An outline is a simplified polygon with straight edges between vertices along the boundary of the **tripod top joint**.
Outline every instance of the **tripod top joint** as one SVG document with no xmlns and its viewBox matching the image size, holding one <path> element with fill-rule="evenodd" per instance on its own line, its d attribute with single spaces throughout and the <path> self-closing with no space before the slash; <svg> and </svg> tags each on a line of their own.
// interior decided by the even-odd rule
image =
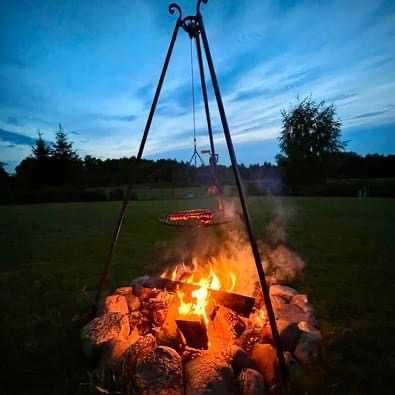
<svg viewBox="0 0 395 395">
<path fill-rule="evenodd" d="M 200 11 L 201 3 L 207 4 L 208 0 L 198 0 L 196 7 L 196 15 L 192 16 L 188 16 L 184 18 L 182 16 L 182 10 L 180 6 L 176 3 L 171 3 L 169 6 L 169 14 L 173 14 L 178 11 L 178 18 L 177 22 L 179 26 L 183 28 L 188 34 L 191 39 L 196 38 L 200 33 L 200 21 L 201 15 Z"/>
</svg>

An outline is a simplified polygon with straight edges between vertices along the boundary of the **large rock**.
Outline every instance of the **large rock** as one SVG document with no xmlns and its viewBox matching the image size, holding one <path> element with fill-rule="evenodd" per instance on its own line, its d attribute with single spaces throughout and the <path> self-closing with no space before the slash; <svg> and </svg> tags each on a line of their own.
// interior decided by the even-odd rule
<svg viewBox="0 0 395 395">
<path fill-rule="evenodd" d="M 126 338 L 122 339 L 115 339 L 109 342 L 105 343 L 103 350 L 101 361 L 101 365 L 105 368 L 117 373 L 121 373 L 122 363 L 125 355 L 129 348 L 139 339 L 139 335 L 137 329 L 134 329 L 130 335 Z"/>
<path fill-rule="evenodd" d="M 124 364 L 124 369 L 126 374 L 134 375 L 133 374 L 136 364 L 138 360 L 143 358 L 147 355 L 152 354 L 156 347 L 157 347 L 157 343 L 155 337 L 150 334 L 145 336 L 140 336 L 137 340 L 128 350 L 127 356 L 125 357 Z"/>
<path fill-rule="evenodd" d="M 277 328 L 284 351 L 293 351 L 295 347 L 300 336 L 300 330 L 297 324 L 283 320 L 276 320 Z M 274 344 L 271 328 L 269 324 L 268 324 L 263 328 L 262 333 L 263 335 L 260 343 L 267 343 Z"/>
<path fill-rule="evenodd" d="M 284 305 L 288 303 L 287 300 L 282 297 L 277 295 L 274 295 L 270 297 L 273 309 L 274 309 L 274 311 L 280 310 L 282 309 Z"/>
<path fill-rule="evenodd" d="M 290 351 L 292 352 L 295 348 L 297 344 L 298 340 L 300 336 L 300 331 L 296 323 L 292 323 L 287 321 L 281 320 L 277 320 L 277 326 L 280 337 L 281 342 L 284 351 Z"/>
<path fill-rule="evenodd" d="M 262 375 L 257 371 L 253 369 L 248 368 L 242 370 L 239 375 L 237 380 L 239 385 L 241 395 L 263 395 L 266 393 L 265 388 L 264 380 Z"/>
<path fill-rule="evenodd" d="M 321 349 L 321 335 L 317 333 L 313 332 L 302 332 L 297 345 L 294 351 L 294 355 L 301 364 L 306 365 L 310 365 L 316 362 L 320 355 Z"/>
<path fill-rule="evenodd" d="M 284 353 L 284 358 L 287 366 L 288 372 L 289 393 L 294 394 L 292 393 L 300 394 L 305 393 L 306 389 L 304 385 L 306 383 L 304 382 L 305 376 L 304 371 L 302 367 L 289 351 Z"/>
<path fill-rule="evenodd" d="M 276 319 L 286 321 L 290 323 L 298 323 L 301 321 L 305 321 L 309 320 L 309 313 L 306 313 L 297 306 L 293 304 L 284 304 L 281 309 L 276 310 L 275 313 Z"/>
<path fill-rule="evenodd" d="M 288 286 L 280 285 L 272 285 L 270 288 L 270 296 L 279 296 L 283 298 L 287 301 L 289 302 L 292 298 L 293 296 L 298 294 L 298 292 L 294 289 Z"/>
<path fill-rule="evenodd" d="M 235 343 L 241 347 L 249 353 L 252 349 L 256 343 L 265 343 L 271 341 L 271 331 L 266 327 L 261 329 L 257 328 L 248 329 L 244 331 L 242 335 L 237 339 Z"/>
<path fill-rule="evenodd" d="M 233 374 L 233 369 L 222 353 L 215 353 L 211 351 L 204 351 L 201 355 L 186 363 L 184 368 L 185 384 L 185 395 L 206 395 L 210 394 L 215 395 L 230 395 L 234 393 Z"/>
<path fill-rule="evenodd" d="M 252 350 L 251 355 L 251 359 L 254 364 L 255 368 L 262 374 L 265 383 L 268 389 L 271 390 L 279 385 L 280 381 L 279 376 L 279 365 L 276 350 L 272 345 L 268 344 L 256 344 Z"/>
<path fill-rule="evenodd" d="M 115 290 L 114 293 L 117 294 L 125 296 L 129 294 L 133 293 L 133 288 L 129 286 L 124 286 L 126 287 L 120 287 Z"/>
<path fill-rule="evenodd" d="M 116 294 L 109 296 L 105 298 L 103 305 L 103 310 L 104 314 L 114 313 L 118 313 L 122 315 L 125 315 L 129 313 L 128 305 L 125 296 Z"/>
<path fill-rule="evenodd" d="M 244 350 L 240 347 L 236 345 L 232 345 L 229 349 L 229 359 L 231 364 L 233 368 L 236 372 L 239 371 L 243 369 L 252 367 L 252 362 L 246 351 Z"/>
<path fill-rule="evenodd" d="M 83 351 L 88 357 L 92 357 L 98 346 L 104 343 L 117 338 L 122 339 L 126 339 L 129 335 L 130 329 L 128 317 L 117 313 L 110 313 L 96 318 L 88 323 L 81 331 L 81 336 L 83 343 Z"/>
<path fill-rule="evenodd" d="M 136 362 L 135 373 L 133 379 L 139 394 L 146 395 L 182 395 L 184 392 L 181 357 L 175 350 L 169 347 L 159 346 L 152 352 L 139 358 Z"/>
<path fill-rule="evenodd" d="M 309 304 L 307 295 L 303 294 L 298 294 L 294 296 L 293 296 L 290 302 L 290 303 L 295 305 L 297 306 L 306 313 L 313 312 L 313 309 L 311 305 Z"/>
<path fill-rule="evenodd" d="M 140 309 L 141 305 L 140 299 L 136 296 L 133 294 L 132 293 L 125 295 L 125 296 L 130 313 L 131 312 L 137 311 Z"/>
<path fill-rule="evenodd" d="M 300 331 L 307 332 L 313 332 L 320 336 L 321 336 L 321 334 L 318 328 L 317 324 L 315 320 L 314 321 L 308 320 L 310 321 L 302 321 L 298 323 L 298 327 Z"/>
</svg>

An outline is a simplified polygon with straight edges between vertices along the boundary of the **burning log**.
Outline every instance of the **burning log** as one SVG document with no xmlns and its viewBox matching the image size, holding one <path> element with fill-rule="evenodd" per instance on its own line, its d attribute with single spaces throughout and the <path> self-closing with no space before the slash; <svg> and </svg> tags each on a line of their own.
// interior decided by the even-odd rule
<svg viewBox="0 0 395 395">
<path fill-rule="evenodd" d="M 209 326 L 209 330 L 210 338 L 216 343 L 232 343 L 238 337 L 239 337 L 246 327 L 245 323 L 242 320 L 235 312 L 223 306 L 219 306 L 214 312 L 212 321 Z"/>
<path fill-rule="evenodd" d="M 208 339 L 207 330 L 205 325 L 201 318 L 197 316 L 190 316 L 184 316 L 183 319 L 176 319 L 176 323 L 179 330 L 180 330 L 184 337 L 188 346 L 192 347 L 196 349 L 208 349 Z"/>
<path fill-rule="evenodd" d="M 217 290 L 209 289 L 209 295 L 216 304 L 229 308 L 244 317 L 248 317 L 254 307 L 255 301 L 253 297 Z M 171 280 L 166 278 L 154 277 L 148 277 L 150 278 L 145 278 L 143 284 L 139 284 L 146 288 L 155 288 L 172 292 L 176 292 L 177 289 L 185 290 L 185 292 L 191 293 L 199 288 L 198 285 Z"/>
</svg>

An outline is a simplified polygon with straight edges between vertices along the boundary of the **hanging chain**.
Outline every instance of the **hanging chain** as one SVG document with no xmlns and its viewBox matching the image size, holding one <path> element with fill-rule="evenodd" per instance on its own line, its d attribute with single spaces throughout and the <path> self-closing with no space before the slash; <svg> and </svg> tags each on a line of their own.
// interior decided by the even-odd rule
<svg viewBox="0 0 395 395">
<path fill-rule="evenodd" d="M 195 87 L 194 78 L 193 57 L 193 50 L 192 41 L 193 39 L 191 37 L 190 44 L 190 52 L 191 72 L 191 80 L 192 98 L 192 102 L 193 122 L 193 134 L 194 146 L 196 150 L 196 118 L 195 111 L 196 113 L 195 106 Z"/>
</svg>

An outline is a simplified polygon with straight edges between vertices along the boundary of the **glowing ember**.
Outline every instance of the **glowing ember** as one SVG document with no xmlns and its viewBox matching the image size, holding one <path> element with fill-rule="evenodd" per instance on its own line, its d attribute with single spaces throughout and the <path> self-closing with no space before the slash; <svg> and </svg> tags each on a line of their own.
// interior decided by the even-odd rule
<svg viewBox="0 0 395 395">
<path fill-rule="evenodd" d="M 266 316 L 266 312 L 264 308 L 261 308 L 255 312 L 255 326 L 258 327 L 263 327 L 265 324 L 267 320 Z"/>
</svg>

